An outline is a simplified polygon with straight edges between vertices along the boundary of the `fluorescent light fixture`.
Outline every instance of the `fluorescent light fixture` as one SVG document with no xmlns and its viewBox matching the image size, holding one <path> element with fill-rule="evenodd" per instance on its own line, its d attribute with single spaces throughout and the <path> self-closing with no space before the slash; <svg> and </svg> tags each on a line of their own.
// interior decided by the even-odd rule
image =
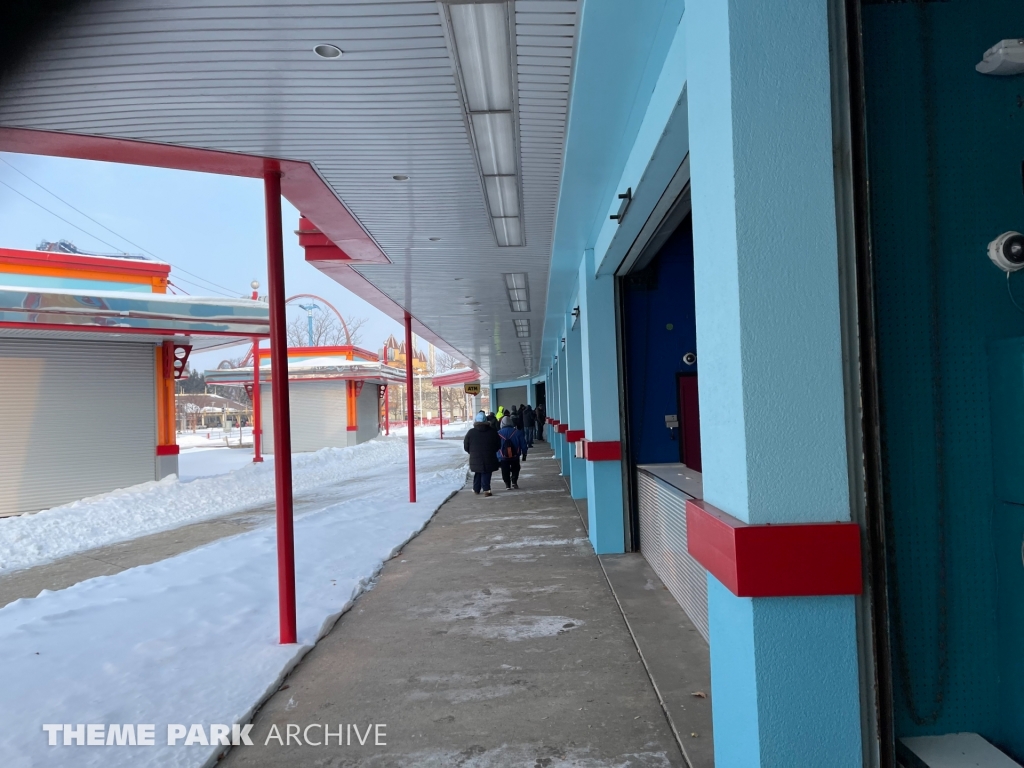
<svg viewBox="0 0 1024 768">
<path fill-rule="evenodd" d="M 517 337 L 522 338 L 528 338 L 530 335 L 530 319 L 515 319 L 513 322 L 516 332 Z"/>
<path fill-rule="evenodd" d="M 493 222 L 497 241 L 499 246 L 519 246 L 523 244 L 521 222 L 518 217 L 493 217 Z"/>
<path fill-rule="evenodd" d="M 511 309 L 514 312 L 530 312 L 528 280 L 526 273 L 519 273 L 505 273 L 504 276 Z"/>
<path fill-rule="evenodd" d="M 485 176 L 485 184 L 491 215 L 495 217 L 519 217 L 519 205 L 517 181 L 515 175 L 505 175 L 503 176 Z"/>
<path fill-rule="evenodd" d="M 450 39 L 457 61 L 466 112 L 497 244 L 503 247 L 524 245 L 521 216 L 521 180 L 519 175 L 517 129 L 513 63 L 514 52 L 511 46 L 509 20 L 511 7 L 509 2 L 450 2 L 447 6 L 451 29 Z"/>
<path fill-rule="evenodd" d="M 515 149 L 515 136 L 511 113 L 471 113 L 471 121 L 476 139 L 481 166 L 484 175 L 512 175 L 516 174 Z"/>
<path fill-rule="evenodd" d="M 459 55 L 468 109 L 472 112 L 504 110 L 511 111 L 513 107 L 513 98 L 510 70 L 511 57 L 509 48 L 508 9 L 504 2 L 483 4 L 454 4 L 449 6 L 455 42 Z"/>
<path fill-rule="evenodd" d="M 532 355 L 532 344 L 528 341 L 520 342 L 520 348 L 524 355 L 528 356 Z"/>
</svg>

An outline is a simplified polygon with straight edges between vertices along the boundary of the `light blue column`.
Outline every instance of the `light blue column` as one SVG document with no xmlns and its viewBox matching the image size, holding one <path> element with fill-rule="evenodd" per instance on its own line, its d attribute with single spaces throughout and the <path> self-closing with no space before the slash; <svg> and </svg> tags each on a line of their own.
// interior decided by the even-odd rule
<svg viewBox="0 0 1024 768">
<path fill-rule="evenodd" d="M 546 380 L 546 414 L 548 418 L 554 419 L 558 419 L 557 375 L 556 370 L 556 361 L 553 354 L 549 361 L 549 368 Z M 558 456 L 556 445 L 556 440 L 555 431 L 551 425 L 545 425 L 545 436 L 557 459 Z"/>
<path fill-rule="evenodd" d="M 558 357 L 556 353 L 552 358 L 548 381 L 547 394 L 550 406 L 548 416 L 554 420 L 560 419 L 560 406 L 558 384 Z M 547 429 L 548 439 L 554 454 L 555 459 L 560 462 L 560 456 L 558 444 L 558 435 L 556 430 L 553 425 L 549 425 Z"/>
<path fill-rule="evenodd" d="M 689 117 L 704 492 L 706 501 L 751 524 L 849 520 L 850 512 L 845 435 L 832 142 L 828 5 L 819 0 L 691 0 L 687 4 Z M 740 599 L 708 576 L 716 768 L 850 768 L 863 765 L 854 597 Z"/>
<path fill-rule="evenodd" d="M 568 413 L 569 430 L 584 430 L 584 392 L 581 349 L 581 329 L 578 321 L 574 327 L 571 311 L 566 317 L 566 342 Z M 570 443 L 567 440 L 566 445 L 570 470 L 570 490 L 572 498 L 581 499 L 587 497 L 586 472 L 586 462 L 581 458 L 576 458 L 576 443 Z"/>
<path fill-rule="evenodd" d="M 564 424 L 568 424 L 569 416 L 568 389 L 568 357 L 567 350 L 559 341 L 558 350 L 558 374 L 560 413 L 559 420 Z M 569 456 L 571 445 L 566 441 L 564 432 L 560 432 L 558 439 L 558 448 L 562 475 L 571 480 L 571 464 Z M 564 338 L 567 330 L 563 327 L 562 333 L 559 338 Z"/>
<path fill-rule="evenodd" d="M 587 441 L 620 443 L 620 407 L 617 375 L 614 368 L 617 355 L 614 296 L 614 278 L 610 276 L 595 277 L 596 268 L 594 251 L 588 248 L 581 263 L 579 274 L 579 291 L 582 381 L 584 426 Z M 621 461 L 585 461 L 590 541 L 598 554 L 624 552 L 624 503 Z"/>
</svg>

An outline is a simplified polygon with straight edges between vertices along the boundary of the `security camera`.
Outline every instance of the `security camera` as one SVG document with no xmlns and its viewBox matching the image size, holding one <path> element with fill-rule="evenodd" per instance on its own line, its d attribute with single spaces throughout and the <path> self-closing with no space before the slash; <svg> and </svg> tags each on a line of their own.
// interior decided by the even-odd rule
<svg viewBox="0 0 1024 768">
<path fill-rule="evenodd" d="M 683 362 L 687 365 L 693 366 L 697 361 L 697 355 L 693 352 L 686 352 L 683 357 Z"/>
<path fill-rule="evenodd" d="M 1024 234 L 1013 231 L 1003 233 L 988 245 L 988 255 L 991 261 L 999 268 L 1008 273 L 1024 269 Z"/>
</svg>

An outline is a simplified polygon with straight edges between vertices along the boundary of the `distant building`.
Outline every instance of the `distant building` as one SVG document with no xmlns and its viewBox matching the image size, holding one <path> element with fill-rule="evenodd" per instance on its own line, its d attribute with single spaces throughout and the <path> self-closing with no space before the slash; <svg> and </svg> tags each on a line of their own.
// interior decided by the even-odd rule
<svg viewBox="0 0 1024 768">
<path fill-rule="evenodd" d="M 384 361 L 387 365 L 400 368 L 404 370 L 406 366 L 406 346 L 404 342 L 399 342 L 393 335 L 389 335 L 383 346 Z M 414 348 L 413 359 L 413 374 L 426 374 L 429 368 L 427 356 L 420 350 Z"/>
<path fill-rule="evenodd" d="M 380 433 L 384 392 L 388 384 L 404 383 L 404 370 L 381 362 L 377 354 L 357 347 L 356 346 L 290 347 L 288 351 L 289 398 L 292 447 L 293 452 L 310 452 L 329 447 L 346 447 L 367 441 Z M 264 453 L 274 453 L 273 407 L 270 384 L 273 375 L 269 348 L 259 351 L 262 448 Z M 208 386 L 244 386 L 253 382 L 255 370 L 250 366 L 244 368 L 208 370 L 204 374 Z"/>
<path fill-rule="evenodd" d="M 268 335 L 267 305 L 245 299 L 205 298 L 167 295 L 170 266 L 138 257 L 86 255 L 65 242 L 43 251 L 0 249 L 0 369 L 4 391 L 0 401 L 0 516 L 37 511 L 87 497 L 178 473 L 174 392 L 175 380 L 182 376 L 190 352 Z"/>
</svg>

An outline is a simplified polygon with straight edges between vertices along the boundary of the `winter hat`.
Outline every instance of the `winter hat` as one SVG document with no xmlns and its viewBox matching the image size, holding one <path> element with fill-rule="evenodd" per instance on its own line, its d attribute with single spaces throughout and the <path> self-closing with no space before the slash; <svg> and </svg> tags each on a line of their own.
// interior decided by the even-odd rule
<svg viewBox="0 0 1024 768">
<path fill-rule="evenodd" d="M 483 411 L 479 411 L 475 416 L 474 421 L 477 423 L 484 422 L 486 419 L 485 415 Z"/>
<path fill-rule="evenodd" d="M 512 426 L 512 423 L 510 417 L 506 416 L 501 419 L 500 426 L 503 427 L 508 427 Z"/>
</svg>

